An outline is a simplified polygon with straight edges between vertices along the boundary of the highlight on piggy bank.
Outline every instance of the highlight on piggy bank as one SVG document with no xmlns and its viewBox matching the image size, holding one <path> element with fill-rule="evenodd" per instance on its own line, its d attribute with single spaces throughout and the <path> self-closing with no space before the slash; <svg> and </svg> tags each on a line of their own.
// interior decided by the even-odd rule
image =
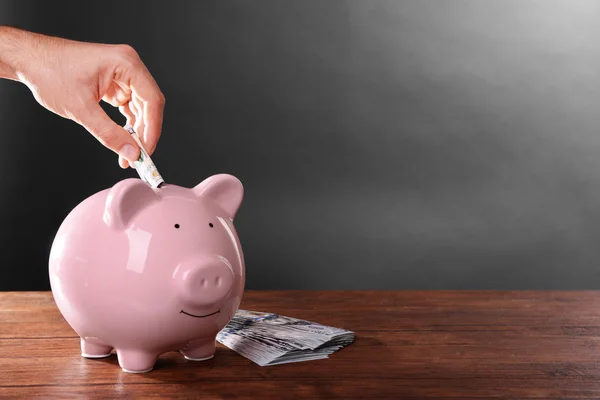
<svg viewBox="0 0 600 400">
<path fill-rule="evenodd" d="M 156 190 L 139 179 L 126 179 L 85 199 L 70 212 L 59 228 L 50 251 L 49 272 L 51 288 L 56 304 L 65 319 L 80 337 L 81 355 L 87 358 L 109 357 L 115 349 L 120 367 L 127 372 L 147 372 L 153 369 L 158 357 L 164 352 L 179 351 L 187 360 L 198 361 L 212 358 L 215 353 L 217 333 L 230 321 L 240 304 L 245 284 L 245 265 L 241 244 L 233 222 L 244 197 L 243 184 L 235 177 L 224 173 L 207 178 L 192 189 L 166 183 Z"/>
</svg>

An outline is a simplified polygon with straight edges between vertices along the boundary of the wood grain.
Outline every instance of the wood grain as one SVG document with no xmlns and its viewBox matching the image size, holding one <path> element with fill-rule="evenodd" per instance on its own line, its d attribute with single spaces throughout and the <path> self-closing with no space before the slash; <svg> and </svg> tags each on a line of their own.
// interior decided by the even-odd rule
<svg viewBox="0 0 600 400">
<path fill-rule="evenodd" d="M 280 399 L 284 398 L 505 399 L 600 399 L 600 292 L 416 291 L 247 291 L 241 307 L 246 309 L 275 312 L 354 330 L 357 337 L 355 343 L 323 360 L 262 368 L 219 344 L 215 358 L 202 362 L 185 361 L 178 353 L 167 353 L 160 358 L 154 371 L 143 375 L 122 373 L 115 356 L 100 360 L 87 360 L 80 356 L 78 338 L 58 312 L 50 293 L 28 292 L 0 293 L 0 398 L 199 398 L 210 399 L 243 398 Z"/>
</svg>

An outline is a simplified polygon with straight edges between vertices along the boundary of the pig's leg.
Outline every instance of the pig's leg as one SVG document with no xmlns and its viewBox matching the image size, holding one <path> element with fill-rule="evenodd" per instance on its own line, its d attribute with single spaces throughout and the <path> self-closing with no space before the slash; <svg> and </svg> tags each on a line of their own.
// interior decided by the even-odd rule
<svg viewBox="0 0 600 400">
<path fill-rule="evenodd" d="M 107 357 L 111 355 L 112 347 L 104 344 L 98 341 L 94 341 L 88 340 L 81 338 L 81 355 L 86 358 L 103 358 Z"/>
<path fill-rule="evenodd" d="M 213 337 L 198 339 L 190 342 L 185 348 L 180 351 L 184 356 L 187 360 L 196 361 L 201 361 L 210 359 L 214 356 L 216 349 L 216 336 Z"/>
<path fill-rule="evenodd" d="M 119 364 L 123 371 L 131 373 L 143 373 L 151 371 L 153 368 L 159 355 L 140 350 L 123 350 L 117 349 L 117 355 Z"/>
</svg>

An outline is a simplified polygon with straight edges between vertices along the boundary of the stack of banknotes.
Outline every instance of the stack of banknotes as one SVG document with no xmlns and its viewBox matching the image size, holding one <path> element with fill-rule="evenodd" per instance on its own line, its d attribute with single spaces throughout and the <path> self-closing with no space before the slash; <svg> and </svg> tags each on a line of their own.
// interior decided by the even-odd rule
<svg viewBox="0 0 600 400">
<path fill-rule="evenodd" d="M 271 313 L 243 310 L 239 309 L 227 326 L 220 331 L 217 337 L 217 341 L 241 355 L 261 366 L 267 366 L 327 358 L 331 354 L 350 344 L 354 341 L 354 332 L 343 329 L 323 325 L 310 321 L 302 320 Z"/>
</svg>

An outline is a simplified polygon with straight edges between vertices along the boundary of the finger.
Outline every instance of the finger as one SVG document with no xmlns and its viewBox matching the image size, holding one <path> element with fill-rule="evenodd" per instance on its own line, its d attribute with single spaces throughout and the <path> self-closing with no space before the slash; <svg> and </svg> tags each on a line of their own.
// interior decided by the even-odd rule
<svg viewBox="0 0 600 400">
<path fill-rule="evenodd" d="M 135 130 L 136 122 L 139 118 L 136 116 L 142 114 L 137 108 L 131 99 L 126 105 L 122 106 L 123 108 L 122 113 L 129 115 L 128 122 Z M 133 163 L 127 161 L 123 159 L 123 162 L 119 164 L 124 168 L 130 167 L 134 169 Z"/>
<path fill-rule="evenodd" d="M 145 149 L 147 148 L 147 144 L 146 144 L 144 139 L 145 127 L 143 116 L 143 102 L 133 95 L 132 100 L 137 111 L 137 117 L 134 125 L 134 129 L 141 141 Z"/>
<path fill-rule="evenodd" d="M 116 89 L 118 99 L 123 101 L 121 105 L 124 104 L 131 99 L 132 94 L 131 89 L 127 83 L 117 81 L 113 81 Z"/>
<path fill-rule="evenodd" d="M 112 120 L 104 111 L 99 104 L 93 101 L 89 101 L 85 107 L 73 114 L 73 119 L 88 130 L 93 136 L 105 146 L 129 161 L 134 162 L 139 158 L 139 148 L 130 134 Z"/>
<path fill-rule="evenodd" d="M 151 155 L 154 151 L 162 132 L 162 124 L 164 108 L 164 103 L 160 104 L 148 101 L 144 101 L 144 111 L 143 116 L 144 124 L 146 128 L 144 138 L 148 148 L 147 152 Z"/>
<path fill-rule="evenodd" d="M 110 104 L 115 107 L 121 106 L 125 104 L 130 100 L 131 96 L 131 92 L 122 90 L 119 86 L 113 84 L 109 87 L 104 95 L 103 94 L 102 100 Z"/>
<path fill-rule="evenodd" d="M 133 126 L 135 123 L 136 118 L 132 111 L 130 109 L 128 104 L 124 104 L 126 105 L 119 106 L 119 111 L 120 111 L 122 115 L 126 117 L 126 124 L 129 125 Z"/>
<path fill-rule="evenodd" d="M 120 167 L 124 169 L 128 168 L 130 165 L 128 161 L 119 155 L 118 162 Z"/>
<path fill-rule="evenodd" d="M 139 118 L 141 118 L 141 110 L 138 110 L 135 105 L 133 101 L 131 101 L 128 103 L 128 107 L 130 111 L 134 116 L 136 120 Z M 133 127 L 133 124 L 132 125 Z"/>
<path fill-rule="evenodd" d="M 139 123 L 139 122 L 142 118 L 141 113 L 142 113 L 140 109 L 139 110 L 135 103 L 133 100 L 128 103 L 129 108 L 131 112 L 134 116 L 135 118 L 132 125 L 135 129 Z"/>
<path fill-rule="evenodd" d="M 143 141 L 143 137 L 140 136 L 139 133 L 143 128 L 142 123 L 143 125 L 143 120 L 141 115 L 142 113 L 141 109 L 137 107 L 132 97 L 132 101 L 128 103 L 130 111 L 134 114 L 134 120 L 132 124 L 132 126 L 134 130 L 142 142 L 142 145 L 144 145 Z"/>
<path fill-rule="evenodd" d="M 120 156 L 119 157 L 119 164 L 121 167 L 121 168 L 125 169 L 129 167 L 134 168 L 134 163 L 128 161 Z"/>
<path fill-rule="evenodd" d="M 140 70 L 138 74 L 132 77 L 130 83 L 132 91 L 132 97 L 138 97 L 143 103 L 143 118 L 145 127 L 144 138 L 144 142 L 147 146 L 146 150 L 151 155 L 154 151 L 161 135 L 165 102 L 165 99 L 157 84 L 144 65 Z"/>
</svg>

